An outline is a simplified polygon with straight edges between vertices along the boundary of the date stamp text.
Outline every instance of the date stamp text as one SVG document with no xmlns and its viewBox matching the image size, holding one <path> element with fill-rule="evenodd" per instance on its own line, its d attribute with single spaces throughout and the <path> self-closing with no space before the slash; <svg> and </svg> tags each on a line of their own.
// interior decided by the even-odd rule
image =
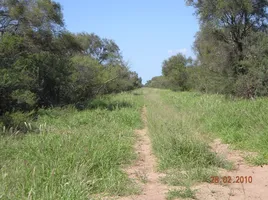
<svg viewBox="0 0 268 200">
<path fill-rule="evenodd" d="M 234 177 L 228 176 L 211 176 L 211 183 L 216 184 L 227 184 L 240 183 L 244 184 L 243 183 L 247 184 L 249 183 L 253 183 L 253 179 L 252 176 L 238 176 Z"/>
</svg>

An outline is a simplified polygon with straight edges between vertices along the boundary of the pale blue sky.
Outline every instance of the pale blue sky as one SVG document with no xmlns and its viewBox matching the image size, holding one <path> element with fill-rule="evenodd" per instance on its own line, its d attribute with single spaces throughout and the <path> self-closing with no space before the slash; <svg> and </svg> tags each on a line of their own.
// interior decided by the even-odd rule
<svg viewBox="0 0 268 200">
<path fill-rule="evenodd" d="M 182 52 L 189 56 L 193 56 L 192 47 L 194 41 L 194 37 L 199 28 L 197 18 L 193 15 L 194 9 L 186 6 L 184 0 L 94 0 L 77 0 L 73 1 L 69 0 L 57 0 L 63 7 L 63 13 L 67 29 L 73 32 L 93 32 L 101 37 L 112 39 L 117 43 L 121 50 L 125 60 L 129 61 L 130 65 L 132 71 L 136 71 L 143 80 L 143 83 L 155 76 L 161 75 L 161 65 L 163 61 L 176 52 Z"/>
</svg>

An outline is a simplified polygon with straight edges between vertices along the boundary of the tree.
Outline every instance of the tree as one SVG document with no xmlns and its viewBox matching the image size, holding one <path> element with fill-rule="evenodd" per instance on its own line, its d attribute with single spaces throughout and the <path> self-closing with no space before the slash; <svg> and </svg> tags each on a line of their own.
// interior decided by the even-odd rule
<svg viewBox="0 0 268 200">
<path fill-rule="evenodd" d="M 99 65 L 98 61 L 88 56 L 75 55 L 72 59 L 74 69 L 72 75 L 71 89 L 70 92 L 71 102 L 84 101 L 87 99 L 93 98 L 97 92 L 96 91 L 101 85 L 104 80 L 105 82 L 103 75 L 104 68 L 100 63 Z"/>
<path fill-rule="evenodd" d="M 245 56 L 244 54 L 245 40 L 252 32 L 256 32 L 260 31 L 264 32 L 267 31 L 268 15 L 267 11 L 268 5 L 268 0 L 237 0 L 233 1 L 219 0 L 186 0 L 187 4 L 192 6 L 196 9 L 196 13 L 199 17 L 201 25 L 204 26 L 209 27 L 213 36 L 218 40 L 228 44 L 228 46 L 233 48 L 232 52 L 237 59 L 236 63 L 233 63 L 233 71 L 234 75 L 245 74 L 247 73 L 247 68 L 239 63 L 243 61 Z"/>
<path fill-rule="evenodd" d="M 146 87 L 151 87 L 156 88 L 167 89 L 171 88 L 170 81 L 164 76 L 158 76 L 154 77 L 145 84 Z"/>
<path fill-rule="evenodd" d="M 104 38 L 103 39 L 93 33 L 90 34 L 86 33 L 81 33 L 76 36 L 82 47 L 84 55 L 88 55 L 95 59 L 101 64 L 105 64 L 112 63 L 117 64 L 121 62 L 122 60 L 122 55 L 121 57 L 120 49 L 116 43 L 112 40 Z"/>
<path fill-rule="evenodd" d="M 17 127 L 21 130 L 26 130 L 24 122 L 28 120 L 30 115 L 37 115 L 39 107 L 63 106 L 67 104 L 81 102 L 93 98 L 98 94 L 102 94 L 130 90 L 141 86 L 141 80 L 136 73 L 129 70 L 128 66 L 123 59 L 118 46 L 113 40 L 107 39 L 101 39 L 98 35 L 85 33 L 76 35 L 65 30 L 60 4 L 56 3 L 51 0 L 0 0 L 0 92 L 0 126 L 13 127 Z"/>
<path fill-rule="evenodd" d="M 23 35 L 28 33 L 32 31 L 36 32 L 42 30 L 46 30 L 46 31 L 50 30 L 56 33 L 62 29 L 60 28 L 64 25 L 62 17 L 61 8 L 60 4 L 50 0 L 38 0 L 40 1 L 32 0 L 23 1 L 21 0 L 0 0 L 0 31 L 2 35 L 7 32 L 11 32 L 17 34 Z"/>
<path fill-rule="evenodd" d="M 74 52 L 80 50 L 79 45 L 71 34 L 64 31 L 62 16 L 60 9 L 60 5 L 50 0 L 41 0 L 37 1 L 31 0 L 27 1 L 11 0 L 1 1 L 0 14 L 0 28 L 1 32 L 0 43 L 0 63 L 1 79 L 0 88 L 2 100 L 1 101 L 0 115 L 7 111 L 11 111 L 11 109 L 16 109 L 21 104 L 29 104 L 31 101 L 31 106 L 25 106 L 29 109 L 33 107 L 33 103 L 36 107 L 44 105 L 46 106 L 59 103 L 63 97 L 64 88 L 69 82 L 69 76 L 71 72 L 71 63 L 68 56 Z M 25 97 L 32 97 L 32 99 L 28 99 Z"/>
<path fill-rule="evenodd" d="M 214 0 L 186 0 L 187 3 L 195 8 L 200 21 L 200 30 L 196 37 L 194 46 L 200 66 L 199 69 L 203 70 L 204 78 L 214 85 L 211 87 L 205 87 L 211 89 L 215 92 L 219 92 L 241 96 L 248 98 L 254 96 L 267 94 L 265 87 L 266 83 L 266 70 L 262 62 L 267 59 L 267 53 L 264 53 L 262 46 L 265 44 L 268 37 L 267 33 L 268 17 L 268 1 L 264 0 L 246 0 L 236 1 Z M 257 48 L 255 44 L 261 44 Z M 255 52 L 260 52 L 257 55 Z M 248 78 L 250 81 L 246 81 Z"/>
<path fill-rule="evenodd" d="M 76 35 L 77 42 L 78 41 L 82 47 L 82 52 L 76 55 L 76 60 L 91 60 L 90 64 L 92 64 L 92 60 L 97 61 L 91 66 L 85 63 L 82 65 L 86 66 L 87 72 L 90 68 L 95 69 L 94 65 L 95 66 L 100 66 L 97 73 L 92 73 L 99 77 L 98 81 L 92 81 L 96 84 L 91 84 L 91 90 L 88 94 L 101 94 L 130 90 L 141 86 L 141 80 L 136 73 L 129 70 L 128 63 L 125 62 L 120 52 L 120 49 L 116 43 L 112 40 L 104 38 L 101 38 L 93 33 L 90 34 L 86 33 L 80 33 Z M 80 64 L 79 70 L 82 69 Z M 92 76 L 92 80 L 96 80 Z"/>
<path fill-rule="evenodd" d="M 163 62 L 162 67 L 162 74 L 169 79 L 173 89 L 176 89 L 187 90 L 188 88 L 187 84 L 188 76 L 186 69 L 186 67 L 188 67 L 192 64 L 192 60 L 191 58 L 187 58 L 183 55 L 179 53 L 179 54 L 176 55 L 171 57 Z"/>
</svg>

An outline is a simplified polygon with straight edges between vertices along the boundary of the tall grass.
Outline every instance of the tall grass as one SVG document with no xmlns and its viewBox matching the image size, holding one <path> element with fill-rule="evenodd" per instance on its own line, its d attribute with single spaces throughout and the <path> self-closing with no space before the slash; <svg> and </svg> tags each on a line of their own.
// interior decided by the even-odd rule
<svg viewBox="0 0 268 200">
<path fill-rule="evenodd" d="M 173 185 L 180 185 L 188 187 L 197 182 L 210 181 L 211 175 L 217 174 L 217 167 L 230 167 L 230 165 L 216 156 L 216 154 L 211 151 L 206 141 L 202 137 L 194 126 L 192 126 L 193 120 L 190 113 L 178 111 L 174 106 L 163 101 L 161 94 L 163 91 L 155 89 L 145 89 L 145 97 L 148 113 L 148 120 L 149 130 L 153 145 L 153 149 L 159 161 L 159 169 L 168 173 L 168 176 L 163 180 L 167 183 Z"/>
<path fill-rule="evenodd" d="M 178 93 L 167 91 L 162 91 L 162 98 L 168 103 L 175 105 L 179 112 L 186 112 L 193 117 L 193 126 L 198 127 L 203 133 L 211 133 L 212 136 L 221 138 L 224 142 L 232 144 L 235 148 L 257 152 L 258 157 L 249 159 L 256 164 L 268 164 L 268 147 L 267 149 L 268 141 L 268 98 L 261 98 L 254 100 L 232 99 L 225 98 L 224 96 L 218 95 L 209 95 L 187 92 Z"/>
<path fill-rule="evenodd" d="M 0 141 L 0 199 L 20 200 L 25 199 L 89 199 L 92 194 L 105 193 L 112 195 L 123 195 L 136 193 L 137 190 L 130 181 L 125 173 L 121 170 L 122 166 L 130 163 L 136 156 L 133 149 L 133 145 L 135 141 L 134 129 L 141 127 L 140 111 L 143 101 L 143 96 L 132 93 L 118 94 L 120 95 L 101 97 L 88 104 L 91 109 L 87 109 L 79 111 L 72 107 L 62 109 L 58 108 L 40 111 L 40 116 L 37 123 L 42 125 L 46 124 L 47 131 L 40 131 L 40 134 L 30 133 L 25 135 L 7 136 L 1 136 Z"/>
</svg>

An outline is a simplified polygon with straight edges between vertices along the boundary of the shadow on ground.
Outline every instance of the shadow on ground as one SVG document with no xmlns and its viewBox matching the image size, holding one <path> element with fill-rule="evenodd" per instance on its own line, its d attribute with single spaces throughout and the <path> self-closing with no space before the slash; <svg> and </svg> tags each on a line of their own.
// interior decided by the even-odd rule
<svg viewBox="0 0 268 200">
<path fill-rule="evenodd" d="M 134 93 L 130 93 L 136 96 L 139 96 L 144 94 L 142 93 L 132 92 Z"/>
<path fill-rule="evenodd" d="M 107 100 L 101 100 L 97 99 L 99 100 L 94 100 L 90 102 L 84 103 L 77 103 L 75 106 L 77 110 L 81 110 L 92 109 L 106 109 L 110 111 L 116 110 L 124 108 L 131 108 L 132 106 L 131 104 L 125 101 L 119 101 L 111 102 L 107 102 Z"/>
</svg>

